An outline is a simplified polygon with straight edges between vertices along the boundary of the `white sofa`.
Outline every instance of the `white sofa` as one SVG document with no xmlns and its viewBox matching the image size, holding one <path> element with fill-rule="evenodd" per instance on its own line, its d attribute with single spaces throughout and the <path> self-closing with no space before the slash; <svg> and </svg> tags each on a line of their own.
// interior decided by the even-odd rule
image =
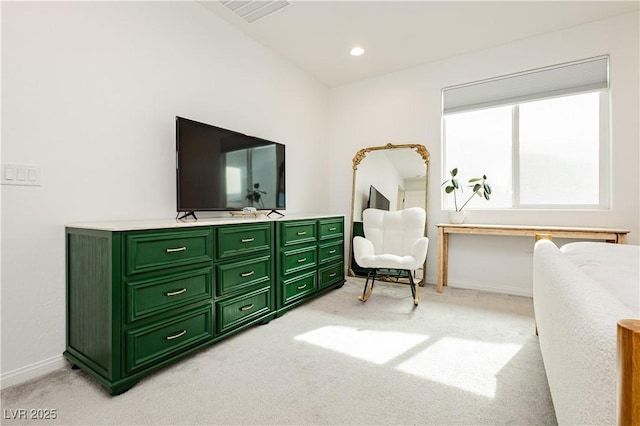
<svg viewBox="0 0 640 426">
<path fill-rule="evenodd" d="M 533 273 L 534 310 L 542 355 L 558 422 L 562 425 L 591 424 L 604 425 L 616 423 L 616 398 L 617 394 L 616 349 L 617 321 L 627 318 L 640 318 L 640 246 L 602 243 L 583 242 L 566 244 L 560 249 L 550 240 L 542 239 L 536 243 L 534 250 Z"/>
</svg>

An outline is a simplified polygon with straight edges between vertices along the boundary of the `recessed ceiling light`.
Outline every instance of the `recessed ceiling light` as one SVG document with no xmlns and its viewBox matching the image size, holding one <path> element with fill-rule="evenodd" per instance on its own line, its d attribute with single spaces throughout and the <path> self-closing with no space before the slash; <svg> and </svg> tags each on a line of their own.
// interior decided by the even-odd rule
<svg viewBox="0 0 640 426">
<path fill-rule="evenodd" d="M 350 54 L 354 56 L 359 56 L 365 53 L 365 50 L 362 48 L 358 46 L 351 49 Z"/>
</svg>

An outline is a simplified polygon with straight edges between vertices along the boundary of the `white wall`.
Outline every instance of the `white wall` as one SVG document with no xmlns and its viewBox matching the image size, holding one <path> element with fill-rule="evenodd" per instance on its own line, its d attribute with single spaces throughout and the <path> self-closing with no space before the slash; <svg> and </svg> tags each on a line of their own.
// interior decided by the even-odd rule
<svg viewBox="0 0 640 426">
<path fill-rule="evenodd" d="M 2 2 L 2 162 L 40 165 L 43 184 L 39 187 L 2 186 L 2 354 L 1 374 L 3 386 L 62 364 L 60 356 L 65 346 L 64 224 L 69 222 L 120 219 L 170 218 L 175 216 L 175 116 L 178 115 L 281 142 L 287 145 L 287 212 L 326 212 L 329 202 L 329 187 L 316 176 L 326 175 L 327 151 L 325 146 L 327 89 L 195 2 Z"/>
<path fill-rule="evenodd" d="M 638 13 L 631 14 L 459 57 L 328 90 L 196 3 L 186 2 L 80 2 L 2 3 L 2 162 L 37 164 L 42 168 L 42 187 L 1 186 L 1 278 L 2 386 L 62 364 L 60 354 L 64 349 L 64 224 L 75 221 L 164 218 L 175 215 L 174 116 L 179 115 L 286 143 L 288 212 L 317 212 L 350 213 L 352 157 L 360 148 L 395 143 L 424 143 L 431 153 L 428 281 L 435 282 L 435 223 L 447 221 L 440 205 L 440 89 L 445 86 L 606 53 L 611 54 L 613 209 L 605 212 L 470 211 L 468 221 L 490 223 L 518 223 L 626 227 L 632 230 L 630 242 L 638 243 L 639 224 L 638 127 Z M 450 284 L 522 294 L 531 293 L 531 242 L 527 239 L 452 235 L 450 246 Z"/>
<path fill-rule="evenodd" d="M 637 187 L 640 182 L 638 171 L 639 153 L 638 147 L 639 85 L 639 18 L 637 12 L 605 20 L 409 69 L 399 72 L 331 89 L 329 99 L 329 139 L 333 144 L 331 164 L 332 209 L 349 211 L 350 188 L 339 183 L 348 181 L 351 171 L 351 160 L 358 149 L 389 143 L 422 143 L 431 153 L 429 200 L 429 247 L 427 281 L 436 282 L 436 224 L 449 221 L 441 206 L 441 88 L 448 86 L 604 54 L 610 54 L 611 87 L 612 159 L 612 208 L 608 211 L 467 211 L 467 223 L 478 223 L 621 227 L 631 229 L 630 243 L 638 243 L 640 209 Z M 449 256 L 449 285 L 489 290 L 531 296 L 532 240 L 527 238 L 454 235 L 450 237 Z"/>
</svg>

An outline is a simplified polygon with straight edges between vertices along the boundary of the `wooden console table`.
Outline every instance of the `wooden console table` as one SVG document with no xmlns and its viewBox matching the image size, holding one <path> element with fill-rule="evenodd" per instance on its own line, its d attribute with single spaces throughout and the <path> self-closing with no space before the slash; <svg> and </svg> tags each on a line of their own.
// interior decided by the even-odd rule
<svg viewBox="0 0 640 426">
<path fill-rule="evenodd" d="M 536 237 L 536 235 L 543 235 L 548 238 L 554 237 L 604 240 L 608 242 L 622 244 L 626 243 L 627 234 L 631 231 L 624 229 L 568 227 L 538 226 L 506 225 L 464 224 L 437 224 L 438 232 L 438 275 L 437 292 L 442 294 L 443 286 L 447 286 L 448 270 L 448 240 L 449 234 L 465 234 Z"/>
</svg>

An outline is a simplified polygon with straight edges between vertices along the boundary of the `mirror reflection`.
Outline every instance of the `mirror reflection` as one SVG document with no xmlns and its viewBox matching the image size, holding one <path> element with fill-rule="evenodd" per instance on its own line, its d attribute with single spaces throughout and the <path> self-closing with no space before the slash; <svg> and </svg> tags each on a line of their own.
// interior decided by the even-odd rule
<svg viewBox="0 0 640 426">
<path fill-rule="evenodd" d="M 279 167 L 278 154 L 276 145 L 266 145 L 231 151 L 222 154 L 222 162 L 225 166 L 225 190 L 219 192 L 225 198 L 224 202 L 228 208 L 240 209 L 247 205 L 262 208 L 269 206 L 284 205 L 284 191 L 278 186 L 284 184 L 284 180 L 277 177 L 282 174 L 283 167 Z"/>
<path fill-rule="evenodd" d="M 348 275 L 355 276 L 367 276 L 367 270 L 359 267 L 353 259 L 352 242 L 354 236 L 363 235 L 362 222 L 362 212 L 368 207 L 394 211 L 416 206 L 427 209 L 428 168 L 429 154 L 424 145 L 412 144 L 398 145 L 388 144 L 384 146 L 365 148 L 359 151 L 353 160 L 352 211 L 352 232 L 350 244 L 351 262 Z M 417 271 L 417 278 L 421 280 L 425 270 Z"/>
</svg>

